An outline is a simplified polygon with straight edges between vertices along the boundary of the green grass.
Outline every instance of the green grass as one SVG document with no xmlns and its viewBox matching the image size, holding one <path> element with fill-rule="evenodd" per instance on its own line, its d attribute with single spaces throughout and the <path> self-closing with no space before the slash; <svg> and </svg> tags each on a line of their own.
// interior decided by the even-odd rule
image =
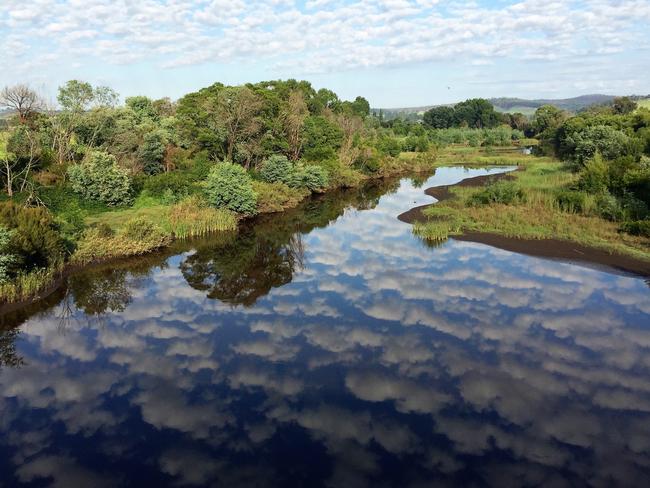
<svg viewBox="0 0 650 488">
<path fill-rule="evenodd" d="M 461 145 L 451 145 L 441 149 L 438 153 L 436 159 L 436 166 L 463 165 L 511 165 L 524 166 L 534 162 L 552 163 L 554 159 L 546 157 L 534 157 L 530 155 L 523 154 L 520 148 L 511 146 L 507 147 L 484 148 Z"/>
<path fill-rule="evenodd" d="M 470 231 L 493 233 L 515 238 L 540 239 L 560 239 L 635 257 L 650 261 L 650 239 L 619 232 L 619 224 L 605 220 L 595 215 L 595 204 L 588 203 L 579 215 L 561 210 L 556 198 L 556 192 L 573 184 L 577 176 L 572 173 L 560 162 L 549 162 L 543 159 L 528 156 L 529 160 L 525 164 L 525 170 L 514 173 L 516 186 L 523 192 L 524 198 L 511 205 L 498 204 L 480 205 L 468 205 L 474 195 L 481 192 L 482 188 L 456 187 L 451 190 L 455 197 L 423 210 L 429 221 L 414 226 L 414 233 L 427 240 L 438 241 L 452 235 Z"/>
<path fill-rule="evenodd" d="M 643 108 L 650 109 L 650 98 L 647 98 L 645 99 L 638 100 L 636 101 L 638 108 Z"/>
</svg>

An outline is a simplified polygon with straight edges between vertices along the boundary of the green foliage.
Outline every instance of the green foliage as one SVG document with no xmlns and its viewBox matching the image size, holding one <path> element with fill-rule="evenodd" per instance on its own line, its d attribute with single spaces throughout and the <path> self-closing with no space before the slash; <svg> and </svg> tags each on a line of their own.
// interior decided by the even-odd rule
<svg viewBox="0 0 650 488">
<path fill-rule="evenodd" d="M 138 151 L 138 156 L 141 162 L 144 173 L 148 175 L 154 175 L 160 173 L 163 169 L 162 165 L 165 153 L 165 139 L 162 131 L 155 131 L 145 135 L 144 140 Z"/>
<path fill-rule="evenodd" d="M 230 163 L 224 162 L 215 166 L 210 172 L 207 178 L 206 191 L 209 202 L 216 207 L 225 208 L 238 213 L 246 215 L 251 215 L 256 213 L 257 196 L 253 189 L 250 176 L 243 167 Z"/>
<path fill-rule="evenodd" d="M 333 122 L 323 116 L 313 116 L 307 118 L 304 123 L 303 136 L 304 140 L 303 149 L 304 158 L 313 161 L 320 161 L 335 158 L 337 152 L 341 145 L 343 137 L 342 130 Z"/>
<path fill-rule="evenodd" d="M 580 178 L 578 184 L 579 188 L 585 191 L 593 193 L 601 193 L 607 191 L 609 182 L 608 167 L 606 163 L 597 151 L 593 158 L 587 161 L 583 169 L 580 174 Z"/>
<path fill-rule="evenodd" d="M 456 115 L 454 108 L 450 106 L 439 106 L 431 109 L 424 113 L 423 118 L 424 124 L 433 129 L 444 129 L 454 127 L 457 123 Z"/>
<path fill-rule="evenodd" d="M 68 174 L 72 190 L 90 200 L 101 202 L 109 206 L 124 205 L 132 203 L 131 188 L 131 180 L 127 171 L 118 167 L 114 156 L 104 152 L 92 151 L 83 163 L 69 167 Z"/>
<path fill-rule="evenodd" d="M 557 192 L 556 199 L 559 208 L 566 212 L 573 213 L 582 213 L 586 206 L 587 194 L 584 192 L 565 189 Z"/>
<path fill-rule="evenodd" d="M 376 147 L 379 151 L 384 154 L 394 157 L 398 156 L 402 151 L 402 146 L 396 138 L 385 135 L 377 141 Z"/>
<path fill-rule="evenodd" d="M 162 173 L 146 178 L 143 185 L 143 191 L 152 196 L 158 198 L 165 198 L 177 201 L 189 195 L 195 191 L 195 175 L 189 172 L 183 171 L 170 171 L 172 172 Z"/>
<path fill-rule="evenodd" d="M 11 251 L 10 245 L 13 234 L 14 233 L 3 226 L 0 226 L 0 285 L 8 282 L 11 276 L 11 271 L 16 262 L 17 258 Z"/>
<path fill-rule="evenodd" d="M 602 125 L 598 125 L 588 127 L 574 134 L 570 139 L 574 146 L 573 159 L 578 166 L 582 166 L 598 152 L 606 159 L 610 160 L 627 154 L 630 147 L 630 139 L 625 133 L 610 126 Z"/>
<path fill-rule="evenodd" d="M 325 189 L 328 185 L 329 177 L 326 169 L 321 166 L 315 165 L 305 165 L 297 168 L 292 174 L 289 182 L 289 186 L 295 188 L 304 188 L 313 192 Z"/>
<path fill-rule="evenodd" d="M 524 200 L 525 196 L 522 190 L 513 182 L 504 181 L 500 181 L 488 185 L 480 191 L 472 195 L 468 200 L 468 205 L 511 204 L 517 203 Z"/>
<path fill-rule="evenodd" d="M 253 181 L 254 192 L 258 195 L 257 202 L 257 207 L 258 213 L 267 213 L 280 212 L 286 209 L 295 207 L 303 198 L 310 193 L 304 190 L 292 188 L 281 182 L 276 182 L 270 183 L 263 181 Z"/>
<path fill-rule="evenodd" d="M 15 264 L 16 269 L 30 270 L 36 268 L 43 268 L 55 265 L 63 261 L 66 254 L 66 245 L 57 225 L 49 212 L 42 207 L 30 208 L 23 208 L 11 202 L 0 203 L 0 224 L 11 232 L 11 238 L 7 248 L 10 254 L 16 255 Z"/>
<path fill-rule="evenodd" d="M 469 99 L 454 106 L 443 106 L 435 107 L 424 113 L 423 120 L 424 124 L 429 127 L 435 129 L 444 129 L 463 126 L 471 128 L 487 128 L 496 127 L 500 121 L 499 115 L 495 110 L 492 104 L 485 99 L 478 98 L 474 99 Z"/>
<path fill-rule="evenodd" d="M 289 184 L 295 171 L 294 165 L 284 155 L 273 155 L 264 161 L 263 165 L 260 171 L 260 176 L 262 180 L 268 183 L 275 183 L 279 182 Z"/>
<path fill-rule="evenodd" d="M 626 222 L 621 226 L 621 230 L 630 234 L 635 235 L 646 237 L 650 237 L 650 220 L 647 219 L 643 220 L 630 221 Z"/>
</svg>

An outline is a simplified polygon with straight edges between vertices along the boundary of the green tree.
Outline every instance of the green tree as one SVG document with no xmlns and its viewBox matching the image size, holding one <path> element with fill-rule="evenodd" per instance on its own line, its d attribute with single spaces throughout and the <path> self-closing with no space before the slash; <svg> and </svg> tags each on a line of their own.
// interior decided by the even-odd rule
<svg viewBox="0 0 650 488">
<path fill-rule="evenodd" d="M 430 128 L 441 129 L 449 128 L 458 125 L 454 108 L 449 106 L 440 106 L 438 107 L 434 107 L 424 113 L 423 118 L 424 124 Z"/>
<path fill-rule="evenodd" d="M 632 100 L 628 97 L 615 97 L 612 103 L 612 107 L 615 114 L 626 114 L 631 113 L 635 111 L 637 107 L 637 103 Z"/>
<path fill-rule="evenodd" d="M 458 103 L 454 108 L 456 119 L 459 123 L 466 123 L 469 128 L 490 128 L 495 127 L 499 124 L 500 120 L 499 114 L 495 111 L 493 106 L 488 100 L 479 98 L 469 99 L 463 102 Z"/>
</svg>

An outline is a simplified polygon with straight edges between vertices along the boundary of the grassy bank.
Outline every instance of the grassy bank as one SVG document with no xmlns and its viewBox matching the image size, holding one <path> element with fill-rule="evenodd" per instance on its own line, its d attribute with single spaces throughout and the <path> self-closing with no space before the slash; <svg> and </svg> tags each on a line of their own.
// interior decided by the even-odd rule
<svg viewBox="0 0 650 488">
<path fill-rule="evenodd" d="M 514 181 L 497 183 L 484 188 L 458 187 L 452 188 L 453 197 L 426 209 L 422 213 L 430 220 L 414 224 L 414 234 L 429 240 L 443 240 L 450 236 L 470 231 L 492 233 L 514 238 L 539 239 L 560 239 L 650 261 L 650 239 L 621 232 L 619 223 L 607 220 L 600 216 L 596 196 L 589 195 L 577 206 L 572 206 L 572 202 L 564 197 L 568 188 L 574 185 L 578 176 L 572 172 L 561 162 L 521 155 L 511 160 L 525 167 L 513 174 Z"/>
</svg>

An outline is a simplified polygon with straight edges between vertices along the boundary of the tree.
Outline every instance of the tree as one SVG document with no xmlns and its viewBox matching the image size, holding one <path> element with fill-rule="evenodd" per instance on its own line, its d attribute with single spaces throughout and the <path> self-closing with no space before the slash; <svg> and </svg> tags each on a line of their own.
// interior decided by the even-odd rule
<svg viewBox="0 0 650 488">
<path fill-rule="evenodd" d="M 437 129 L 443 129 L 455 126 L 457 122 L 454 108 L 450 106 L 441 106 L 437 107 L 434 107 L 424 113 L 423 117 L 423 121 L 426 126 Z"/>
<path fill-rule="evenodd" d="M 30 127 L 21 125 L 12 129 L 9 133 L 7 144 L 7 150 L 0 161 L 1 165 L 0 172 L 4 177 L 8 196 L 12 198 L 15 188 L 22 192 L 29 186 L 31 186 L 29 177 L 32 170 L 37 166 L 41 159 L 41 145 L 38 133 Z"/>
<path fill-rule="evenodd" d="M 293 90 L 290 95 L 285 109 L 282 118 L 288 145 L 288 156 L 293 161 L 299 160 L 301 154 L 303 141 L 303 128 L 305 120 L 309 116 L 309 111 L 303 95 L 302 91 L 298 90 Z"/>
<path fill-rule="evenodd" d="M 78 114 L 88 109 L 95 96 L 91 83 L 83 82 L 76 80 L 70 80 L 64 85 L 59 87 L 57 99 L 63 111 Z"/>
<path fill-rule="evenodd" d="M 159 118 L 152 100 L 145 96 L 135 96 L 126 98 L 125 103 L 136 115 L 139 124 L 147 121 L 157 121 Z"/>
<path fill-rule="evenodd" d="M 259 115 L 262 105 L 261 100 L 249 87 L 227 87 L 217 92 L 216 96 L 206 99 L 203 106 L 214 126 L 222 129 L 225 136 L 225 159 L 232 161 L 237 146 L 250 144 L 259 131 L 261 126 Z M 250 154 L 246 154 L 245 164 L 247 168 L 250 164 Z"/>
<path fill-rule="evenodd" d="M 500 119 L 499 114 L 495 111 L 493 106 L 488 100 L 479 98 L 469 99 L 463 102 L 458 103 L 454 108 L 456 119 L 458 123 L 466 123 L 469 128 L 492 128 L 498 126 Z"/>
<path fill-rule="evenodd" d="M 536 109 L 533 119 L 533 126 L 537 134 L 541 134 L 548 131 L 557 129 L 569 117 L 568 113 L 552 105 L 544 105 Z"/>
<path fill-rule="evenodd" d="M 28 86 L 23 84 L 19 84 L 9 87 L 5 87 L 0 93 L 0 106 L 15 111 L 18 115 L 20 122 L 25 124 L 31 117 L 31 116 L 43 108 L 43 102 L 40 96 Z"/>
<path fill-rule="evenodd" d="M 632 100 L 628 97 L 615 97 L 612 103 L 612 107 L 615 114 L 626 114 L 631 113 L 635 111 L 637 107 L 637 103 Z"/>
</svg>

